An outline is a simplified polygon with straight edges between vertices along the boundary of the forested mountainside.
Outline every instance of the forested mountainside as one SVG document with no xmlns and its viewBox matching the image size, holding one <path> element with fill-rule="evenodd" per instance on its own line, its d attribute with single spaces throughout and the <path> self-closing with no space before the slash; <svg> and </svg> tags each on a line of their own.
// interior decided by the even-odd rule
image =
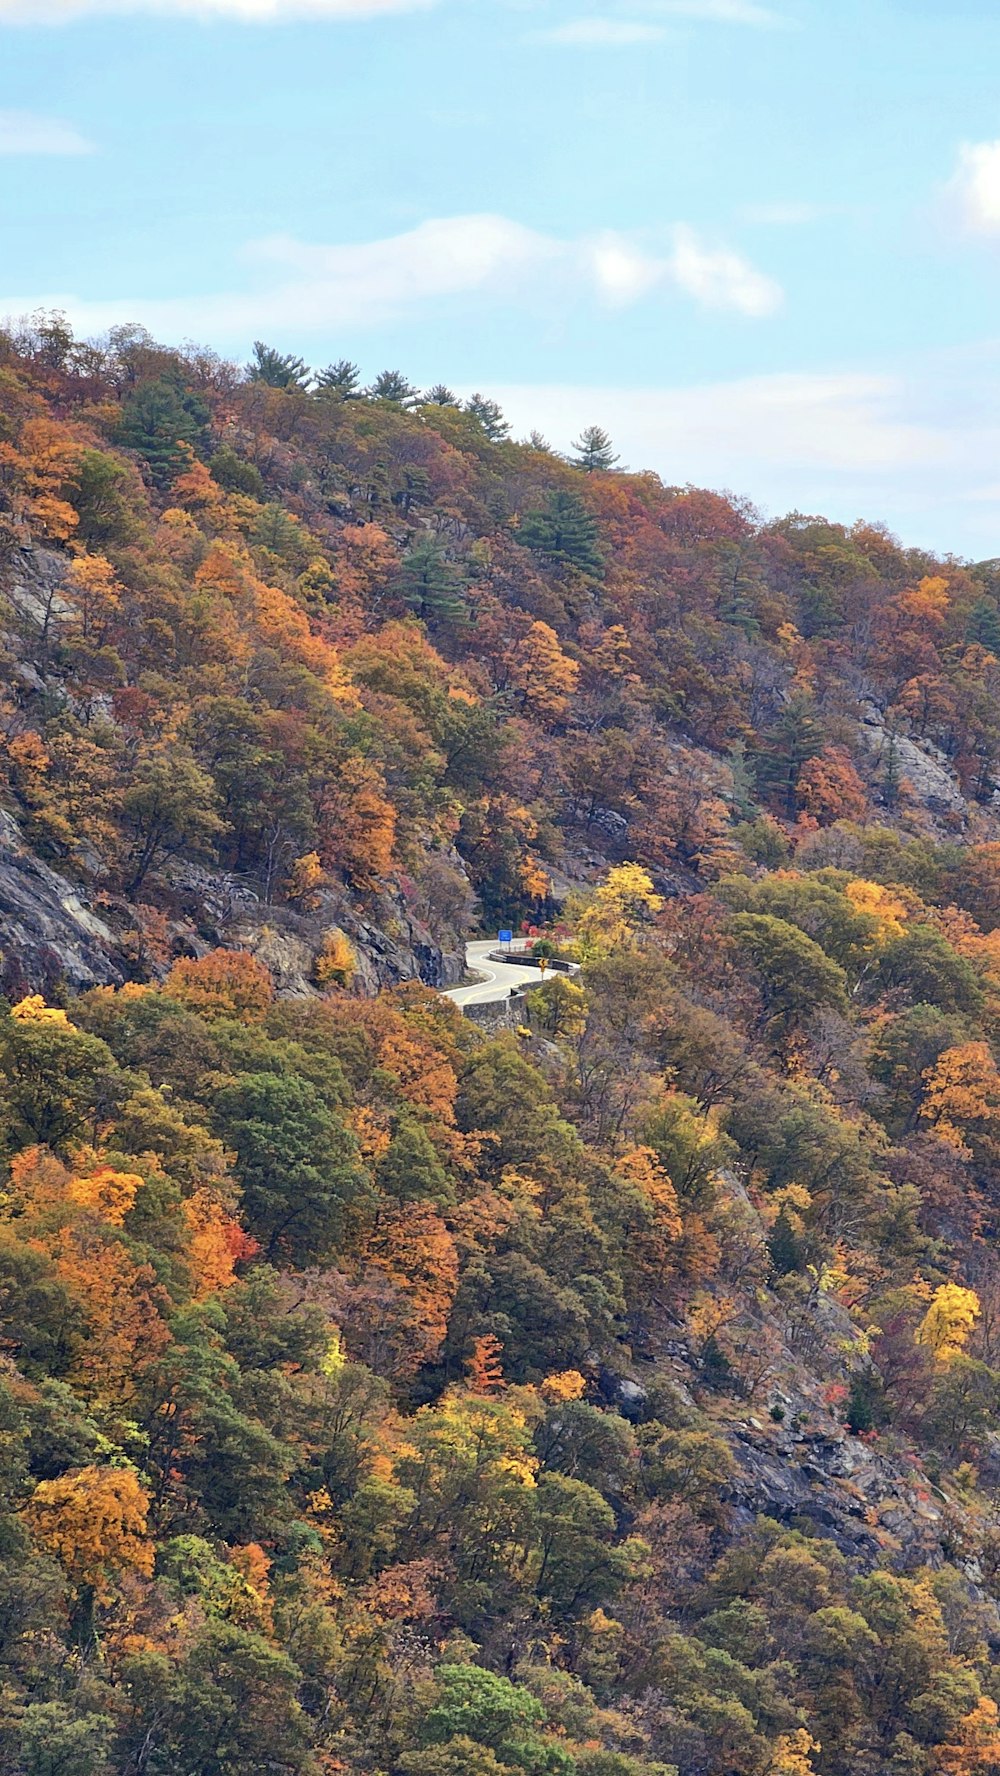
<svg viewBox="0 0 1000 1776">
<path fill-rule="evenodd" d="M 880 528 L 799 515 L 766 524 L 741 501 L 620 470 L 596 428 L 567 463 L 537 438 L 514 444 L 495 405 L 336 364 L 320 374 L 262 344 L 249 371 L 127 331 L 90 346 L 50 316 L 0 336 L 0 582 L 2 630 L 0 981 L 0 1771 L 16 1776 L 980 1776 L 1000 1768 L 1000 1049 L 1000 569 L 906 552 Z M 521 1027 L 488 1039 L 433 989 L 459 976 L 464 939 L 499 922 L 524 927 L 583 966 L 529 992 Z"/>
</svg>

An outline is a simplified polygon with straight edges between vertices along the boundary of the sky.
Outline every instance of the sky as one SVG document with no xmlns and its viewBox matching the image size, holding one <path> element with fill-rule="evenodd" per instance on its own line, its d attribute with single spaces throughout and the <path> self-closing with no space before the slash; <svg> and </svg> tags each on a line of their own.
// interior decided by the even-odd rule
<svg viewBox="0 0 1000 1776">
<path fill-rule="evenodd" d="M 793 510 L 886 522 L 904 543 L 975 559 L 1000 556 L 1000 12 L 997 0 L 0 0 L 0 316 L 58 308 L 88 337 L 128 320 L 170 344 L 191 340 L 244 360 L 257 337 L 319 366 L 347 356 L 371 379 L 383 367 L 499 400 L 519 437 L 536 428 L 561 451 L 591 422 L 607 427 L 625 466 L 748 496 L 766 516 Z"/>
</svg>

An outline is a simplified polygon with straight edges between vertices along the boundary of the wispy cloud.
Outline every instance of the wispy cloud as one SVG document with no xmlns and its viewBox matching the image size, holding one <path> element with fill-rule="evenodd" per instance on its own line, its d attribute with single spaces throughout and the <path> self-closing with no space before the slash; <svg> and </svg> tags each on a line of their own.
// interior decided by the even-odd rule
<svg viewBox="0 0 1000 1776">
<path fill-rule="evenodd" d="M 562 449 L 590 422 L 607 427 L 624 461 L 657 471 L 666 482 L 734 489 L 772 512 L 823 512 L 846 523 L 863 516 L 887 521 L 907 543 L 979 557 L 996 556 L 1000 521 L 1000 483 L 982 469 L 1000 458 L 1000 341 L 899 362 L 886 369 L 780 373 L 689 386 L 491 385 L 489 390 L 519 433 L 535 427 Z"/>
<path fill-rule="evenodd" d="M 88 140 L 70 123 L 21 110 L 0 110 L 0 155 L 53 156 L 79 156 L 94 152 L 94 145 Z"/>
<path fill-rule="evenodd" d="M 612 48 L 651 43 L 664 40 L 670 34 L 663 26 L 649 23 L 597 17 L 576 20 L 533 34 L 534 40 L 570 46 Z"/>
<path fill-rule="evenodd" d="M 94 17 L 154 16 L 178 21 L 227 20 L 249 24 L 272 24 L 357 18 L 419 9 L 435 0 L 0 0 L 0 25 L 62 25 Z"/>
<path fill-rule="evenodd" d="M 774 313 L 782 304 L 782 291 L 775 281 L 758 270 L 742 255 L 728 248 L 708 246 L 688 227 L 678 226 L 675 232 L 674 251 L 668 263 L 670 274 L 677 285 L 705 307 L 736 312 L 755 318 L 762 318 Z"/>
<path fill-rule="evenodd" d="M 1000 139 L 975 144 L 969 143 L 961 145 L 954 175 L 945 187 L 946 203 L 960 225 L 970 233 L 987 236 L 1000 234 Z"/>
<path fill-rule="evenodd" d="M 504 216 L 483 214 L 431 219 L 404 233 L 359 245 L 317 245 L 282 236 L 251 244 L 243 255 L 251 288 L 198 296 L 155 299 L 84 300 L 64 292 L 0 298 L 0 312 L 21 313 L 44 307 L 63 309 L 80 332 L 90 333 L 135 320 L 167 340 L 196 336 L 221 342 L 245 341 L 267 330 L 302 336 L 345 326 L 368 327 L 409 312 L 426 302 L 458 299 L 479 303 L 563 306 L 581 292 L 610 307 L 626 307 L 660 290 L 683 293 L 705 308 L 756 318 L 772 313 L 782 300 L 780 288 L 739 255 L 726 248 L 703 243 L 689 227 L 676 227 L 666 251 L 650 251 L 640 240 L 613 230 L 567 239 L 530 229 Z"/>
<path fill-rule="evenodd" d="M 902 376 L 858 373 L 802 374 L 786 373 L 684 387 L 623 388 L 544 385 L 490 386 L 517 432 L 538 428 L 560 449 L 594 421 L 608 428 L 625 461 L 655 470 L 666 482 L 735 489 L 772 511 L 823 511 L 848 522 L 863 514 L 888 518 L 908 533 L 907 540 L 948 545 L 941 519 L 941 502 L 965 500 L 970 467 L 983 438 L 973 444 L 957 421 L 932 421 L 912 412 Z M 989 525 L 984 512 L 961 530 Z"/>
</svg>

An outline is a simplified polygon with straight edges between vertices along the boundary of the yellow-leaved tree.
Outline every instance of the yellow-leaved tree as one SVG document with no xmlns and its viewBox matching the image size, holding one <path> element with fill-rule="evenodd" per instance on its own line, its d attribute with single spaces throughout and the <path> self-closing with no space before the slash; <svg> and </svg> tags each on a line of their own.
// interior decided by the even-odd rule
<svg viewBox="0 0 1000 1776">
<path fill-rule="evenodd" d="M 120 1578 L 130 1572 L 151 1577 L 155 1556 L 147 1527 L 149 1498 L 133 1471 L 92 1465 L 38 1483 L 23 1513 L 34 1542 L 60 1562 L 74 1586 L 90 1588 L 99 1602 L 109 1601 Z"/>
<path fill-rule="evenodd" d="M 651 875 L 638 863 L 626 862 L 611 869 L 577 919 L 577 937 L 581 955 L 586 959 L 597 959 L 617 950 L 631 947 L 641 926 L 662 910 L 665 901 L 656 891 Z"/>
<path fill-rule="evenodd" d="M 932 1127 L 936 1135 L 963 1156 L 981 1163 L 1000 1159 L 1000 1076 L 989 1045 L 983 1041 L 971 1041 L 944 1050 L 934 1065 L 923 1072 L 926 1091 L 920 1114 Z"/>
<path fill-rule="evenodd" d="M 953 1283 L 947 1283 L 937 1289 L 915 1335 L 916 1342 L 926 1348 L 939 1363 L 947 1364 L 962 1352 L 980 1312 L 980 1301 L 975 1291 Z"/>
<path fill-rule="evenodd" d="M 798 1728 L 789 1733 L 780 1735 L 776 1740 L 768 1768 L 768 1776 L 813 1776 L 812 1754 L 820 1752 L 820 1744 L 803 1728 Z"/>
</svg>

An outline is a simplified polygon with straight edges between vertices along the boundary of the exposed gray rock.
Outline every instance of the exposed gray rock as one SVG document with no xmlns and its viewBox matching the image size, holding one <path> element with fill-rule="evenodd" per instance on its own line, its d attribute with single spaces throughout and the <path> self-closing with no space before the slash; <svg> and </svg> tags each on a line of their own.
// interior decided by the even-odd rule
<svg viewBox="0 0 1000 1776">
<path fill-rule="evenodd" d="M 4 585 L 5 598 L 16 614 L 33 628 L 44 631 L 72 614 L 72 607 L 60 593 L 66 574 L 67 558 L 45 549 L 32 548 L 23 550 L 15 557 Z"/>
<path fill-rule="evenodd" d="M 22 980 L 33 988 L 42 988 L 61 975 L 74 990 L 84 990 L 94 985 L 120 983 L 126 977 L 116 953 L 116 939 L 109 926 L 87 907 L 74 886 L 34 855 L 26 845 L 13 817 L 0 809 L 0 948 L 9 977 Z"/>
<path fill-rule="evenodd" d="M 957 822 L 964 825 L 968 817 L 968 808 L 956 775 L 942 752 L 928 742 L 919 742 L 904 735 L 896 734 L 890 738 L 882 713 L 874 702 L 866 701 L 861 706 L 862 736 L 872 757 L 875 770 L 884 774 L 888 764 L 891 745 L 895 747 L 897 776 L 909 783 L 916 799 L 937 819 L 947 819 L 952 827 Z"/>
</svg>

